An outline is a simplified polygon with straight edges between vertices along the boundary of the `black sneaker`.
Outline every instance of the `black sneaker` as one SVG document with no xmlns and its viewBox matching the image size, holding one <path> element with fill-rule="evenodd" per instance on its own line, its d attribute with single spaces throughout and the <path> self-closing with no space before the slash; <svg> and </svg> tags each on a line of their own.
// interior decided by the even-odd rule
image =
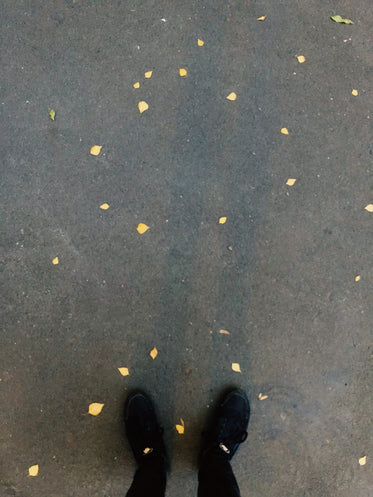
<svg viewBox="0 0 373 497">
<path fill-rule="evenodd" d="M 127 437 L 136 460 L 139 465 L 146 459 L 160 458 L 159 459 L 167 472 L 169 466 L 168 459 L 163 439 L 163 428 L 159 425 L 156 414 L 154 405 L 148 395 L 141 391 L 135 391 L 127 397 L 124 409 L 124 417 Z"/>
<path fill-rule="evenodd" d="M 200 465 L 207 455 L 211 453 L 219 454 L 224 456 L 230 461 L 241 443 L 245 441 L 247 437 L 247 430 L 250 414 L 250 408 L 249 401 L 246 394 L 243 390 L 236 389 L 225 395 L 222 401 L 218 406 L 214 413 L 214 417 L 208 425 L 206 430 L 202 434 L 202 445 L 199 460 Z"/>
</svg>

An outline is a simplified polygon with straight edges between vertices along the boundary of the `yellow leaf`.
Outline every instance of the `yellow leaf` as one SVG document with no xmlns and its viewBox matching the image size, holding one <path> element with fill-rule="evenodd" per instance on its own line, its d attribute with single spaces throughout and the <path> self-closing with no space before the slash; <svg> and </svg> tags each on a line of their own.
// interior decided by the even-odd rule
<svg viewBox="0 0 373 497">
<path fill-rule="evenodd" d="M 122 367 L 118 368 L 119 371 L 122 376 L 128 376 L 130 374 L 128 368 L 126 367 Z"/>
<path fill-rule="evenodd" d="M 152 75 L 152 72 L 154 71 L 147 71 L 146 73 L 145 71 L 145 75 L 144 73 L 145 78 L 150 79 Z"/>
<path fill-rule="evenodd" d="M 179 434 L 184 434 L 184 422 L 182 418 L 180 418 L 180 420 L 181 424 L 176 424 L 175 427 L 176 425 L 176 430 L 177 430 Z"/>
<path fill-rule="evenodd" d="M 360 458 L 359 459 L 358 461 L 360 466 L 364 466 L 366 464 L 367 458 L 368 457 L 364 456 Z"/>
<path fill-rule="evenodd" d="M 289 132 L 287 128 L 281 128 L 281 133 L 287 135 L 289 134 Z"/>
<path fill-rule="evenodd" d="M 268 398 L 268 395 L 265 395 L 261 393 L 259 393 L 258 398 L 258 400 L 264 400 Z"/>
<path fill-rule="evenodd" d="M 233 371 L 241 373 L 241 371 L 239 363 L 232 363 L 232 369 Z"/>
<path fill-rule="evenodd" d="M 103 403 L 91 403 L 89 406 L 89 414 L 96 416 L 100 414 L 104 405 Z"/>
<path fill-rule="evenodd" d="M 28 473 L 29 471 L 29 476 L 33 476 L 33 477 L 38 475 L 39 469 L 39 465 L 37 464 L 35 465 L 34 465 L 30 467 L 29 468 Z"/>
<path fill-rule="evenodd" d="M 352 93 L 353 96 L 357 96 L 358 94 L 358 90 L 354 89 L 353 89 L 351 93 Z"/>
<path fill-rule="evenodd" d="M 220 217 L 219 220 L 219 224 L 225 224 L 227 220 L 227 217 Z"/>
<path fill-rule="evenodd" d="M 184 68 L 180 68 L 179 70 L 179 74 L 182 78 L 183 77 L 187 75 L 187 70 Z"/>
<path fill-rule="evenodd" d="M 202 47 L 204 45 L 204 41 L 200 39 L 198 39 L 197 44 L 198 42 L 198 46 Z"/>
<path fill-rule="evenodd" d="M 237 97 L 236 93 L 232 92 L 226 97 L 226 98 L 231 101 L 235 101 Z"/>
<path fill-rule="evenodd" d="M 110 204 L 104 203 L 100 205 L 100 209 L 105 210 L 109 209 L 110 206 L 108 205 Z"/>
<path fill-rule="evenodd" d="M 100 154 L 102 147 L 102 146 L 95 145 L 91 147 L 90 152 L 92 155 L 97 156 Z"/>
<path fill-rule="evenodd" d="M 56 257 L 52 260 L 53 265 L 55 265 L 59 264 L 59 259 L 60 258 Z"/>
<path fill-rule="evenodd" d="M 147 110 L 148 110 L 149 106 L 146 101 L 141 101 L 138 103 L 138 107 L 141 114 L 142 113 Z"/>
<path fill-rule="evenodd" d="M 266 17 L 265 15 L 263 16 L 262 16 L 256 19 L 259 21 L 264 21 Z"/>
<path fill-rule="evenodd" d="M 139 223 L 138 227 L 137 225 L 137 230 L 139 234 L 142 234 L 146 232 L 149 228 L 146 224 L 142 223 Z"/>
<path fill-rule="evenodd" d="M 136 90 L 137 89 L 140 87 L 140 83 L 138 82 L 137 82 L 133 84 L 133 86 Z"/>
<path fill-rule="evenodd" d="M 358 275 L 356 276 L 355 277 L 355 282 L 356 282 L 360 281 L 361 277 L 362 276 Z"/>
<path fill-rule="evenodd" d="M 222 329 L 218 332 L 221 334 L 230 335 L 230 332 L 227 330 Z"/>
<path fill-rule="evenodd" d="M 303 55 L 300 55 L 298 56 L 297 57 L 299 63 L 303 63 L 307 60 L 306 59 Z"/>
<path fill-rule="evenodd" d="M 296 180 L 297 179 L 291 178 L 289 178 L 286 183 L 286 185 L 291 186 L 293 186 L 295 184 Z"/>
<path fill-rule="evenodd" d="M 55 114 L 56 114 L 54 110 L 52 109 L 49 113 L 49 115 L 52 121 L 53 120 L 54 122 L 55 118 Z"/>
<path fill-rule="evenodd" d="M 365 210 L 367 210 L 369 212 L 373 212 L 373 204 L 367 204 L 369 205 L 365 206 Z"/>
<path fill-rule="evenodd" d="M 157 357 L 158 353 L 157 348 L 155 347 L 151 350 L 150 355 L 151 356 L 153 360 Z"/>
<path fill-rule="evenodd" d="M 153 452 L 153 448 L 146 447 L 143 451 L 143 452 L 145 455 L 150 453 Z"/>
</svg>

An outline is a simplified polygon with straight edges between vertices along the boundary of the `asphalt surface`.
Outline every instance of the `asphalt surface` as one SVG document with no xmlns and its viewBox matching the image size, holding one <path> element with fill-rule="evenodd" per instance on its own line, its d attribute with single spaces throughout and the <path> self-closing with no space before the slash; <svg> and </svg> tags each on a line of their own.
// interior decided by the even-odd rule
<svg viewBox="0 0 373 497">
<path fill-rule="evenodd" d="M 135 466 L 123 434 L 122 406 L 131 388 L 145 387 L 157 403 L 173 467 L 166 494 L 176 497 L 197 495 L 196 463 L 201 429 L 217 395 L 227 386 L 242 386 L 250 395 L 252 414 L 248 438 L 232 462 L 243 496 L 292 497 L 368 497 L 372 491 L 372 213 L 364 207 L 372 203 L 372 13 L 370 1 L 169 1 L 1 1 L 2 58 L 1 111 L 3 314 L 0 349 L 0 495 L 30 497 L 120 497 L 128 490 Z M 337 13 L 354 21 L 354 25 L 336 24 L 329 18 Z M 86 413 L 92 402 L 105 404 L 98 417 Z M 135 230 L 140 222 L 150 227 L 142 236 Z M 138 101 L 146 101 L 150 108 L 140 115 Z M 27 475 L 32 465 L 40 465 L 37 477 Z M 185 434 L 179 435 L 174 426 L 184 420 Z M 93 145 L 103 146 L 98 157 L 89 153 Z M 128 367 L 130 376 L 121 376 L 118 367 Z M 155 346 L 159 354 L 154 360 L 148 355 Z M 238 96 L 233 102 L 225 98 L 233 91 Z M 232 363 L 238 363 L 241 372 L 232 371 Z M 297 179 L 293 186 L 285 185 L 289 178 Z"/>
</svg>

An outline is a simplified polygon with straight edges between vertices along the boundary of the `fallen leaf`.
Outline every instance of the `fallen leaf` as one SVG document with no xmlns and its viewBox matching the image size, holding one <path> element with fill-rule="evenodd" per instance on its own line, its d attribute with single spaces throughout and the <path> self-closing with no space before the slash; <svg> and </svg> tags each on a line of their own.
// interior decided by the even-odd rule
<svg viewBox="0 0 373 497">
<path fill-rule="evenodd" d="M 140 101 L 138 104 L 138 108 L 140 112 L 141 113 L 142 113 L 147 110 L 148 110 L 149 106 L 146 101 Z"/>
<path fill-rule="evenodd" d="M 289 132 L 287 128 L 281 128 L 281 133 L 287 135 L 289 135 Z"/>
<path fill-rule="evenodd" d="M 183 77 L 187 75 L 187 70 L 184 68 L 180 68 L 179 70 L 179 74 L 182 78 Z"/>
<path fill-rule="evenodd" d="M 227 330 L 222 329 L 218 331 L 220 332 L 218 333 L 226 335 L 230 335 L 230 332 Z"/>
<path fill-rule="evenodd" d="M 357 96 L 358 94 L 358 90 L 354 89 L 353 89 L 351 93 L 352 93 L 353 96 Z"/>
<path fill-rule="evenodd" d="M 145 71 L 145 75 L 144 73 L 145 78 L 150 79 L 152 75 L 152 72 L 154 71 L 147 71 L 146 73 Z"/>
<path fill-rule="evenodd" d="M 28 470 L 29 476 L 33 476 L 33 477 L 38 475 L 39 470 L 39 466 L 37 463 L 36 465 L 32 465 Z"/>
<path fill-rule="evenodd" d="M 265 15 L 262 16 L 257 18 L 258 21 L 264 21 L 266 17 Z"/>
<path fill-rule="evenodd" d="M 233 371 L 241 373 L 241 371 L 239 363 L 232 363 L 232 369 Z"/>
<path fill-rule="evenodd" d="M 52 121 L 56 120 L 55 119 L 55 116 L 56 114 L 54 110 L 52 110 L 54 109 L 50 110 L 49 115 Z"/>
<path fill-rule="evenodd" d="M 291 186 L 293 186 L 295 184 L 296 180 L 297 179 L 291 178 L 289 178 L 286 183 L 286 185 Z"/>
<path fill-rule="evenodd" d="M 268 395 L 265 395 L 261 393 L 259 393 L 258 398 L 258 400 L 264 400 L 268 398 Z"/>
<path fill-rule="evenodd" d="M 55 265 L 59 264 L 59 259 L 60 258 L 56 257 L 52 260 L 52 264 Z"/>
<path fill-rule="evenodd" d="M 143 451 L 143 452 L 145 455 L 150 453 L 153 452 L 153 448 L 146 447 Z"/>
<path fill-rule="evenodd" d="M 303 63 L 307 60 L 306 59 L 303 55 L 300 55 L 298 56 L 297 57 L 299 63 Z"/>
<path fill-rule="evenodd" d="M 219 218 L 219 224 L 225 224 L 227 220 L 227 217 L 223 217 L 225 216 Z"/>
<path fill-rule="evenodd" d="M 102 146 L 95 145 L 91 147 L 90 152 L 92 155 L 97 156 L 100 154 L 102 147 Z"/>
<path fill-rule="evenodd" d="M 367 210 L 369 212 L 373 212 L 373 204 L 367 204 L 369 205 L 365 206 L 365 210 Z"/>
<path fill-rule="evenodd" d="M 140 83 L 138 82 L 137 82 L 133 84 L 133 86 L 136 90 L 137 89 L 140 87 Z"/>
<path fill-rule="evenodd" d="M 142 234 L 146 232 L 149 228 L 149 226 L 147 226 L 147 225 L 143 223 L 139 223 L 138 227 L 137 225 L 137 230 L 139 234 Z"/>
<path fill-rule="evenodd" d="M 118 368 L 119 371 L 122 376 L 128 376 L 130 374 L 128 368 L 126 367 L 122 367 Z"/>
<path fill-rule="evenodd" d="M 96 416 L 100 414 L 104 405 L 103 403 L 91 403 L 89 406 L 89 414 Z"/>
<path fill-rule="evenodd" d="M 110 204 L 104 203 L 100 205 L 100 209 L 105 210 L 109 209 L 110 206 L 108 205 Z"/>
<path fill-rule="evenodd" d="M 356 282 L 360 281 L 361 277 L 362 276 L 358 275 L 356 276 L 355 277 L 355 282 Z"/>
<path fill-rule="evenodd" d="M 180 420 L 181 424 L 176 424 L 175 427 L 176 425 L 176 430 L 177 430 L 179 434 L 184 434 L 184 422 L 182 418 L 180 418 Z"/>
<path fill-rule="evenodd" d="M 231 101 L 235 101 L 237 98 L 237 97 L 236 93 L 232 92 L 226 97 L 226 98 Z"/>
<path fill-rule="evenodd" d="M 231 251 L 233 250 L 233 247 L 232 246 L 228 246 L 227 249 Z"/>
<path fill-rule="evenodd" d="M 359 459 L 358 461 L 360 466 L 364 466 L 366 464 L 367 458 L 368 457 L 364 456 L 360 458 Z"/>
<path fill-rule="evenodd" d="M 200 39 L 198 39 L 197 42 L 198 46 L 202 47 L 204 45 L 204 41 Z"/>
<path fill-rule="evenodd" d="M 339 15 L 335 15 L 330 17 L 334 22 L 348 24 L 353 24 L 355 23 L 351 20 L 346 18 L 343 18 Z"/>
<path fill-rule="evenodd" d="M 157 357 L 158 353 L 157 348 L 155 347 L 151 350 L 150 355 L 151 356 L 153 360 Z"/>
</svg>

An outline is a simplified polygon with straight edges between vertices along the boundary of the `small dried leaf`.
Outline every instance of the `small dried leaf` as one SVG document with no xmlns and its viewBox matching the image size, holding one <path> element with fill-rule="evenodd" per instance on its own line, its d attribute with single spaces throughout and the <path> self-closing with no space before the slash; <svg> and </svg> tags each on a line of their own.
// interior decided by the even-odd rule
<svg viewBox="0 0 373 497">
<path fill-rule="evenodd" d="M 232 363 L 232 369 L 233 371 L 241 373 L 241 371 L 239 363 Z"/>
<path fill-rule="evenodd" d="M 225 216 L 219 218 L 219 224 L 225 224 L 227 220 L 227 217 L 223 217 Z"/>
<path fill-rule="evenodd" d="M 258 400 L 264 400 L 268 398 L 268 395 L 265 395 L 261 393 L 259 393 L 258 398 Z"/>
<path fill-rule="evenodd" d="M 369 212 L 373 212 L 373 204 L 367 204 L 369 205 L 365 206 L 365 210 L 367 210 Z"/>
<path fill-rule="evenodd" d="M 232 252 L 233 248 L 232 246 L 228 246 L 227 248 L 230 252 L 231 250 Z"/>
<path fill-rule="evenodd" d="M 351 93 L 352 93 L 353 96 L 357 96 L 358 94 L 358 90 L 354 89 L 353 89 Z"/>
<path fill-rule="evenodd" d="M 289 135 L 289 132 L 287 128 L 281 128 L 281 133 L 285 135 Z"/>
<path fill-rule="evenodd" d="M 100 209 L 105 210 L 109 209 L 110 206 L 108 205 L 110 204 L 104 203 L 100 205 Z"/>
<path fill-rule="evenodd" d="M 286 183 L 286 185 L 291 186 L 293 186 L 295 184 L 296 180 L 297 179 L 291 178 L 289 178 Z"/>
<path fill-rule="evenodd" d="M 145 71 L 145 75 L 144 73 L 145 78 L 150 79 L 152 76 L 152 72 L 154 71 L 147 71 L 146 73 Z"/>
<path fill-rule="evenodd" d="M 361 277 L 362 276 L 358 275 L 356 276 L 355 277 L 355 282 L 356 282 L 360 281 Z"/>
<path fill-rule="evenodd" d="M 368 457 L 364 456 L 360 458 L 359 459 L 358 461 L 360 466 L 364 466 L 366 464 L 367 458 Z"/>
<path fill-rule="evenodd" d="M 339 15 L 334 15 L 336 16 L 331 16 L 331 20 L 335 21 L 333 22 L 348 24 L 353 24 L 355 23 L 351 20 L 346 18 L 343 18 Z"/>
<path fill-rule="evenodd" d="M 143 452 L 145 455 L 150 453 L 153 452 L 153 448 L 146 447 L 143 451 Z"/>
<path fill-rule="evenodd" d="M 36 465 L 32 465 L 28 470 L 29 476 L 33 476 L 33 477 L 38 475 L 39 470 L 39 466 L 37 463 Z"/>
<path fill-rule="evenodd" d="M 153 360 L 157 357 L 158 353 L 157 348 L 155 347 L 151 350 L 150 355 L 151 356 Z"/>
<path fill-rule="evenodd" d="M 147 225 L 143 223 L 139 223 L 138 227 L 137 225 L 137 230 L 139 234 L 142 234 L 146 232 L 149 228 L 149 226 L 147 226 Z"/>
<path fill-rule="evenodd" d="M 231 92 L 226 98 L 231 101 L 235 101 L 237 98 L 237 96 L 235 92 Z"/>
<path fill-rule="evenodd" d="M 55 120 L 55 116 L 56 114 L 54 110 L 52 110 L 54 109 L 50 110 L 49 115 L 51 120 L 53 121 Z"/>
<path fill-rule="evenodd" d="M 184 68 L 180 68 L 179 70 L 179 74 L 182 78 L 183 77 L 187 75 L 187 70 Z"/>
<path fill-rule="evenodd" d="M 59 264 L 59 259 L 60 258 L 56 257 L 52 260 L 52 264 L 55 265 Z"/>
<path fill-rule="evenodd" d="M 103 403 L 91 403 L 89 406 L 89 414 L 96 416 L 100 414 L 104 405 Z"/>
<path fill-rule="evenodd" d="M 149 106 L 146 101 L 140 101 L 138 104 L 138 108 L 140 112 L 141 113 L 142 113 L 147 110 L 148 110 Z"/>
<path fill-rule="evenodd" d="M 306 59 L 303 55 L 300 55 L 298 56 L 297 57 L 299 63 L 303 63 L 307 60 Z"/>
<path fill-rule="evenodd" d="M 131 373 L 129 373 L 129 369 L 126 367 L 121 367 L 117 369 L 119 370 L 119 371 L 122 376 L 127 376 Z"/>
<path fill-rule="evenodd" d="M 176 430 L 177 430 L 179 434 L 184 434 L 184 422 L 182 418 L 180 418 L 180 420 L 181 424 L 176 424 L 175 427 L 176 425 Z"/>
<path fill-rule="evenodd" d="M 222 329 L 218 331 L 220 332 L 218 333 L 226 335 L 230 335 L 230 332 L 227 330 Z"/>
<path fill-rule="evenodd" d="M 266 17 L 265 15 L 262 16 L 257 18 L 258 21 L 264 21 Z"/>
<path fill-rule="evenodd" d="M 95 145 L 91 147 L 90 152 L 92 155 L 97 156 L 100 154 L 102 147 L 102 146 Z"/>
<path fill-rule="evenodd" d="M 137 89 L 140 87 L 140 83 L 138 82 L 137 82 L 133 84 L 133 86 L 136 90 Z"/>
<path fill-rule="evenodd" d="M 204 41 L 200 39 L 198 39 L 197 42 L 198 46 L 202 47 L 204 45 Z"/>
</svg>

